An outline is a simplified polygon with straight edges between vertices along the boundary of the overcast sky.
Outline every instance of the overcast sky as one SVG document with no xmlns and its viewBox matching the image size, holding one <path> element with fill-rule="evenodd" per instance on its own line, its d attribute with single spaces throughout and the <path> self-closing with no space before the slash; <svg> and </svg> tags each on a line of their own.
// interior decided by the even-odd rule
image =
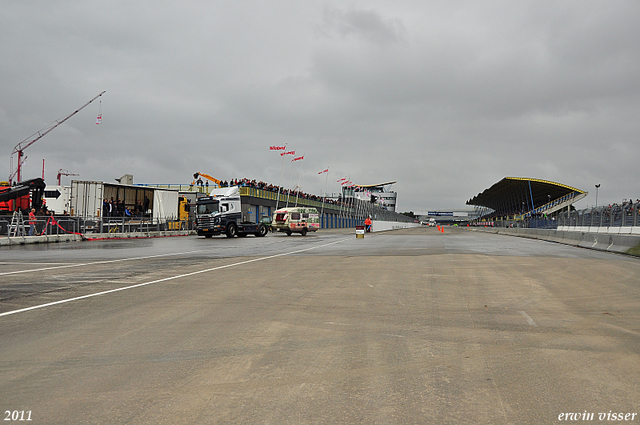
<svg viewBox="0 0 640 425">
<path fill-rule="evenodd" d="M 0 181 L 9 178 L 11 150 L 21 141 L 74 111 L 105 89 L 107 93 L 27 149 L 23 178 L 40 177 L 44 158 L 46 182 L 55 185 L 58 168 L 80 174 L 76 177 L 63 177 L 63 185 L 74 179 L 112 181 L 126 173 L 134 174 L 134 183 L 190 183 L 194 172 L 201 171 L 223 180 L 246 177 L 289 187 L 301 182 L 304 191 L 319 194 L 325 189 L 325 175 L 316 174 L 329 166 L 327 191 L 339 192 L 338 178 L 346 177 L 361 185 L 397 180 L 398 211 L 463 208 L 468 200 L 506 176 L 538 178 L 562 183 L 591 192 L 577 207 L 595 204 L 595 184 L 600 182 L 598 204 L 640 197 L 638 174 L 640 155 L 640 0 L 617 1 L 428 1 L 424 0 L 364 1 L 183 1 L 3 0 L 0 9 Z M 305 157 L 304 162 L 284 163 L 269 145 L 285 145 Z M 101 108 L 104 121 L 95 125 Z"/>
</svg>

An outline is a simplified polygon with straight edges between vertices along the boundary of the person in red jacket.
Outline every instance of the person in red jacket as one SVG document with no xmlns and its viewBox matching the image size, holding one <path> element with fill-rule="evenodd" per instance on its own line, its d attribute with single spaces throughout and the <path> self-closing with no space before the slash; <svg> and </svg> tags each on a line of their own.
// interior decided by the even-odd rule
<svg viewBox="0 0 640 425">
<path fill-rule="evenodd" d="M 29 227 L 30 225 L 29 232 L 29 236 L 33 236 L 36 231 L 36 222 L 35 209 L 32 208 L 30 212 L 29 213 Z"/>
<path fill-rule="evenodd" d="M 372 221 L 370 217 L 367 217 L 365 220 L 365 228 L 367 233 L 371 232 Z"/>
</svg>

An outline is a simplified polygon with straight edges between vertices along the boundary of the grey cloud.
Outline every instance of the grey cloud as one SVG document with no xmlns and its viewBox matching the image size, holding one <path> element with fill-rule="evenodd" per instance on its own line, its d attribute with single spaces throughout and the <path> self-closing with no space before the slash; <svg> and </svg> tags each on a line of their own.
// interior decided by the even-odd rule
<svg viewBox="0 0 640 425">
<path fill-rule="evenodd" d="M 405 30 L 401 21 L 397 19 L 384 19 L 374 10 L 350 9 L 346 11 L 334 8 L 325 7 L 323 15 L 323 25 L 320 26 L 321 33 L 330 37 L 333 34 L 337 34 L 343 38 L 352 37 L 370 42 L 383 44 L 390 43 L 395 43 L 404 40 Z"/>
</svg>

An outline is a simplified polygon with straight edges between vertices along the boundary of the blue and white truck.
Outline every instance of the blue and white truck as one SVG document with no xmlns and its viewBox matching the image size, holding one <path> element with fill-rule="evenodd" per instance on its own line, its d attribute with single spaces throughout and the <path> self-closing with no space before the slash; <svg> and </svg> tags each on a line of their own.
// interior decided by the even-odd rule
<svg viewBox="0 0 640 425">
<path fill-rule="evenodd" d="M 269 230 L 266 224 L 242 221 L 242 214 L 240 192 L 237 186 L 229 187 L 213 189 L 208 196 L 199 197 L 196 202 L 196 221 L 197 235 L 209 238 L 215 235 L 225 234 L 229 238 L 236 236 L 241 237 L 252 234 L 258 237 L 266 236 Z"/>
</svg>

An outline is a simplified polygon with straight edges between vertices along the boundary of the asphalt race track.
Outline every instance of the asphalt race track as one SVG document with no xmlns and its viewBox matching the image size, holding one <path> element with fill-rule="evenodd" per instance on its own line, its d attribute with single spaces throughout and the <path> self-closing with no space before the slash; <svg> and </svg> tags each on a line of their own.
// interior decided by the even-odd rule
<svg viewBox="0 0 640 425">
<path fill-rule="evenodd" d="M 356 240 L 354 232 L 327 231 L 306 235 L 206 239 L 193 236 L 7 247 L 0 250 L 0 411 L 3 421 L 41 424 L 541 424 L 570 422 L 593 423 L 640 423 L 640 259 L 538 241 L 458 229 L 418 228 L 374 234 Z"/>
</svg>

